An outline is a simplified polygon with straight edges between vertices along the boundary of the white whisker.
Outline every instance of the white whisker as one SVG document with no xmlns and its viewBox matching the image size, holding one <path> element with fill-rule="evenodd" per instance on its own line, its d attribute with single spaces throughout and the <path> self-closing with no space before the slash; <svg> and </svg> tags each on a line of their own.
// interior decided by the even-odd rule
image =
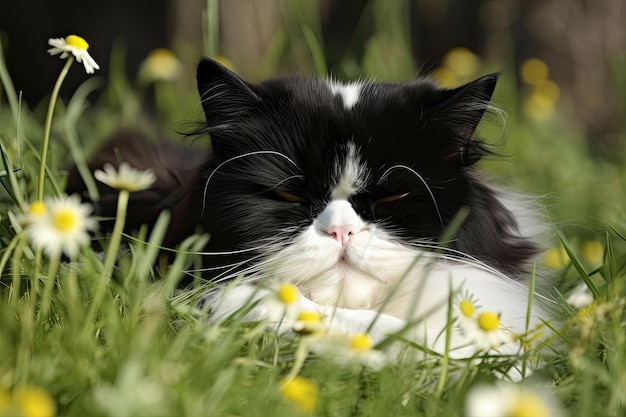
<svg viewBox="0 0 626 417">
<path fill-rule="evenodd" d="M 229 163 L 242 158 L 252 156 L 261 155 L 265 155 L 269 154 L 279 156 L 285 159 L 297 168 L 297 164 L 291 159 L 287 156 L 279 152 L 270 150 L 266 150 L 260 151 L 251 152 L 233 157 L 219 164 L 211 173 L 206 180 L 205 185 L 203 191 L 203 200 L 201 214 L 203 216 L 206 205 L 206 199 L 208 187 L 211 180 L 214 175 L 220 168 Z"/>
<path fill-rule="evenodd" d="M 379 184 L 384 181 L 392 170 L 399 168 L 405 169 L 414 174 L 424 185 L 430 196 L 432 200 L 436 210 L 442 227 L 444 227 L 444 223 L 436 200 L 432 191 L 430 187 L 423 177 L 419 173 L 413 169 L 407 166 L 403 165 L 394 165 L 386 170 L 381 177 L 377 184 Z"/>
</svg>

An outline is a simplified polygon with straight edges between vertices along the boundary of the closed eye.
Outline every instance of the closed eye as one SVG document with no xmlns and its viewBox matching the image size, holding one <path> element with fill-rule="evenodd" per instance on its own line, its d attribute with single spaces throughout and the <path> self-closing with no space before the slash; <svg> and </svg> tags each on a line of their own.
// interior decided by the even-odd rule
<svg viewBox="0 0 626 417">
<path fill-rule="evenodd" d="M 296 203 L 303 203 L 307 201 L 307 200 L 303 198 L 293 194 L 285 192 L 274 190 L 273 192 L 279 197 L 284 200 L 289 202 Z"/>
<path fill-rule="evenodd" d="M 376 202 L 381 203 L 387 203 L 396 201 L 404 198 L 408 196 L 410 193 L 403 193 L 401 194 L 397 194 L 381 198 L 376 201 Z"/>
</svg>

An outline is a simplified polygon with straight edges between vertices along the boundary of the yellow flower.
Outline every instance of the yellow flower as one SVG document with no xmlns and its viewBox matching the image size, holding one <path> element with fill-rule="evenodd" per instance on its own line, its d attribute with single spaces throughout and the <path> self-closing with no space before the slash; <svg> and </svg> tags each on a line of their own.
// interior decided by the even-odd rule
<svg viewBox="0 0 626 417">
<path fill-rule="evenodd" d="M 156 48 L 150 52 L 141 65 L 139 73 L 141 79 L 148 81 L 173 81 L 179 78 L 183 70 L 182 64 L 170 50 L 163 48 Z"/>
<path fill-rule="evenodd" d="M 80 247 L 88 245 L 90 240 L 88 231 L 97 229 L 97 222 L 89 216 L 92 210 L 91 205 L 82 203 L 77 195 L 63 196 L 46 200 L 42 205 L 48 209 L 41 213 L 39 202 L 31 204 L 31 208 L 34 206 L 39 214 L 30 217 L 31 222 L 24 228 L 34 247 L 41 249 L 50 257 L 57 257 L 64 253 L 71 258 L 77 255 Z"/>
<path fill-rule="evenodd" d="M 370 336 L 366 333 L 347 334 L 339 333 L 332 333 L 313 339 L 309 343 L 309 347 L 312 351 L 321 356 L 325 357 L 339 365 L 348 366 L 356 364 L 377 371 L 381 369 L 388 363 L 388 359 L 384 352 L 373 348 L 374 344 Z"/>
<path fill-rule="evenodd" d="M 53 417 L 56 413 L 56 406 L 54 400 L 47 391 L 37 387 L 29 386 L 17 387 L 13 392 L 13 400 L 23 412 L 23 417 Z"/>
<path fill-rule="evenodd" d="M 90 45 L 81 37 L 76 35 L 70 35 L 65 38 L 51 38 L 47 41 L 52 48 L 48 49 L 48 53 L 52 55 L 61 54 L 60 58 L 64 59 L 71 55 L 75 57 L 77 62 L 83 63 L 85 69 L 88 74 L 91 74 L 100 68 L 99 66 L 87 51 Z"/>
<path fill-rule="evenodd" d="M 462 82 L 466 81 L 476 73 L 480 65 L 480 61 L 476 54 L 464 47 L 456 47 L 447 52 L 443 60 L 444 66 L 452 71 Z"/>
<path fill-rule="evenodd" d="M 461 320 L 473 319 L 477 310 L 481 306 L 479 306 L 477 301 L 473 294 L 466 290 L 463 290 L 457 297 L 456 302 L 457 308 L 456 315 L 460 321 Z"/>
<path fill-rule="evenodd" d="M 558 101 L 560 97 L 560 89 L 558 85 L 554 81 L 546 79 L 547 80 L 542 80 L 537 82 L 533 87 L 533 92 L 541 95 L 545 97 L 554 103 Z"/>
<path fill-rule="evenodd" d="M 463 317 L 471 318 L 474 314 L 474 305 L 468 300 L 462 300 L 459 304 L 459 309 Z"/>
<path fill-rule="evenodd" d="M 267 314 L 267 319 L 271 322 L 280 322 L 281 325 L 286 325 L 292 329 L 298 313 L 298 305 L 297 301 L 299 296 L 299 292 L 295 286 L 289 283 L 273 283 L 270 287 L 265 299 L 265 303 Z"/>
<path fill-rule="evenodd" d="M 368 334 L 364 333 L 359 333 L 355 335 L 350 339 L 350 349 L 351 349 L 357 352 L 366 352 L 372 349 L 373 344 L 371 338 Z"/>
<path fill-rule="evenodd" d="M 499 316 L 492 312 L 482 312 L 478 317 L 477 321 L 479 326 L 482 331 L 488 332 L 493 331 L 497 329 L 499 325 Z"/>
<path fill-rule="evenodd" d="M 539 121 L 544 121 L 549 119 L 553 116 L 555 109 L 555 101 L 547 95 L 538 91 L 532 90 L 525 99 L 523 103 L 523 107 L 526 114 L 532 119 Z"/>
<path fill-rule="evenodd" d="M 319 332 L 325 328 L 324 324 L 322 322 L 320 314 L 314 311 L 302 311 L 298 313 L 298 314 L 293 325 L 293 330 L 297 333 L 304 335 L 308 335 Z"/>
<path fill-rule="evenodd" d="M 279 391 L 282 397 L 289 402 L 295 405 L 300 411 L 307 412 L 314 410 L 317 405 L 319 395 L 317 386 L 309 380 L 299 376 L 297 376 L 292 379 L 287 379 L 282 381 L 279 388 Z"/>
<path fill-rule="evenodd" d="M 601 242 L 594 240 L 585 242 L 582 246 L 582 255 L 583 259 L 591 264 L 597 265 L 601 265 L 603 263 L 604 255 L 604 246 Z"/>
<path fill-rule="evenodd" d="M 541 82 L 547 80 L 549 75 L 549 70 L 547 64 L 543 61 L 538 58 L 530 58 L 524 61 L 523 61 L 520 67 L 520 77 L 526 84 L 531 85 L 536 85 Z"/>
<path fill-rule="evenodd" d="M 26 211 L 22 214 L 18 216 L 18 221 L 21 225 L 25 227 L 34 222 L 44 217 L 47 213 L 47 207 L 43 201 L 34 201 L 30 203 Z"/>
<path fill-rule="evenodd" d="M 558 270 L 563 268 L 569 264 L 570 260 L 564 248 L 562 246 L 550 249 L 544 253 L 543 258 L 543 262 L 546 267 L 551 269 Z"/>
<path fill-rule="evenodd" d="M 297 299 L 297 290 L 293 285 L 289 284 L 281 284 L 276 291 L 276 295 L 279 301 L 287 305 L 294 304 Z"/>
<path fill-rule="evenodd" d="M 38 417 L 52 417 L 56 415 L 56 405 L 54 400 L 49 393 L 41 388 L 32 386 L 17 387 L 11 392 L 0 387 L 0 416 Z"/>
<path fill-rule="evenodd" d="M 41 201 L 33 201 L 29 206 L 28 214 L 34 217 L 38 218 L 46 214 L 46 208 L 45 204 Z"/>
<path fill-rule="evenodd" d="M 109 163 L 104 164 L 103 170 L 96 170 L 93 175 L 97 180 L 115 189 L 122 191 L 134 192 L 143 190 L 148 188 L 156 181 L 156 177 L 151 169 L 143 171 L 138 170 L 132 167 L 127 162 L 122 162 L 117 169 Z"/>
<path fill-rule="evenodd" d="M 472 343 L 481 351 L 488 351 L 492 349 L 497 348 L 503 344 L 513 341 L 513 335 L 511 331 L 502 326 L 498 315 L 490 311 L 483 311 L 485 312 L 476 313 L 473 317 L 464 319 L 459 321 L 459 327 L 463 334 L 467 337 L 468 341 Z"/>
<path fill-rule="evenodd" d="M 492 386 L 486 385 L 479 385 L 470 390 L 465 401 L 465 417 L 557 417 L 561 415 L 561 409 L 554 399 L 550 396 L 550 392 L 544 388 L 534 387 L 527 387 L 501 381 Z"/>
</svg>

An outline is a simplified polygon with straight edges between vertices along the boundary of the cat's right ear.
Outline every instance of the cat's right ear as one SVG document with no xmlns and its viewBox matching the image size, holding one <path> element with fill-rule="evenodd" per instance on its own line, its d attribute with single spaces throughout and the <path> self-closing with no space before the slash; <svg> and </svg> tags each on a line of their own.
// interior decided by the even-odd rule
<svg viewBox="0 0 626 417">
<path fill-rule="evenodd" d="M 204 57 L 197 66 L 197 85 L 201 102 L 206 118 L 209 133 L 214 134 L 221 130 L 228 129 L 230 124 L 244 116 L 246 112 L 252 111 L 261 100 L 253 86 L 242 79 L 230 70 L 216 61 Z"/>
</svg>

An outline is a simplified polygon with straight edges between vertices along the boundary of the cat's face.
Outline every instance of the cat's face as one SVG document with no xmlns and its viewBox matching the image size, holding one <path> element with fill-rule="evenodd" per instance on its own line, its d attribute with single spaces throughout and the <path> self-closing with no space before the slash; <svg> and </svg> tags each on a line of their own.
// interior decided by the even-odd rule
<svg viewBox="0 0 626 417">
<path fill-rule="evenodd" d="M 404 272 L 415 256 L 416 246 L 422 250 L 435 243 L 457 212 L 466 205 L 472 210 L 452 247 L 488 262 L 497 256 L 504 269 L 513 269 L 529 256 L 521 242 L 517 242 L 510 233 L 515 221 L 489 188 L 479 182 L 471 167 L 487 150 L 472 136 L 487 106 L 496 82 L 496 76 L 488 76 L 455 90 L 444 90 L 427 80 L 396 84 L 368 82 L 345 85 L 325 80 L 290 78 L 250 85 L 214 61 L 204 60 L 198 68 L 198 85 L 207 120 L 206 132 L 210 134 L 214 151 L 201 184 L 203 196 L 203 221 L 211 236 L 211 249 L 218 251 L 245 251 L 239 258 L 230 258 L 233 267 L 217 271 L 224 277 L 244 271 L 296 282 L 316 301 L 332 303 L 341 298 L 342 286 L 359 287 L 364 293 L 362 297 L 354 294 L 341 304 L 350 307 L 368 306 L 363 300 L 372 300 L 379 287 L 394 281 Z M 507 260 L 505 240 L 521 249 Z M 495 236 L 498 242 L 484 243 Z"/>
</svg>

